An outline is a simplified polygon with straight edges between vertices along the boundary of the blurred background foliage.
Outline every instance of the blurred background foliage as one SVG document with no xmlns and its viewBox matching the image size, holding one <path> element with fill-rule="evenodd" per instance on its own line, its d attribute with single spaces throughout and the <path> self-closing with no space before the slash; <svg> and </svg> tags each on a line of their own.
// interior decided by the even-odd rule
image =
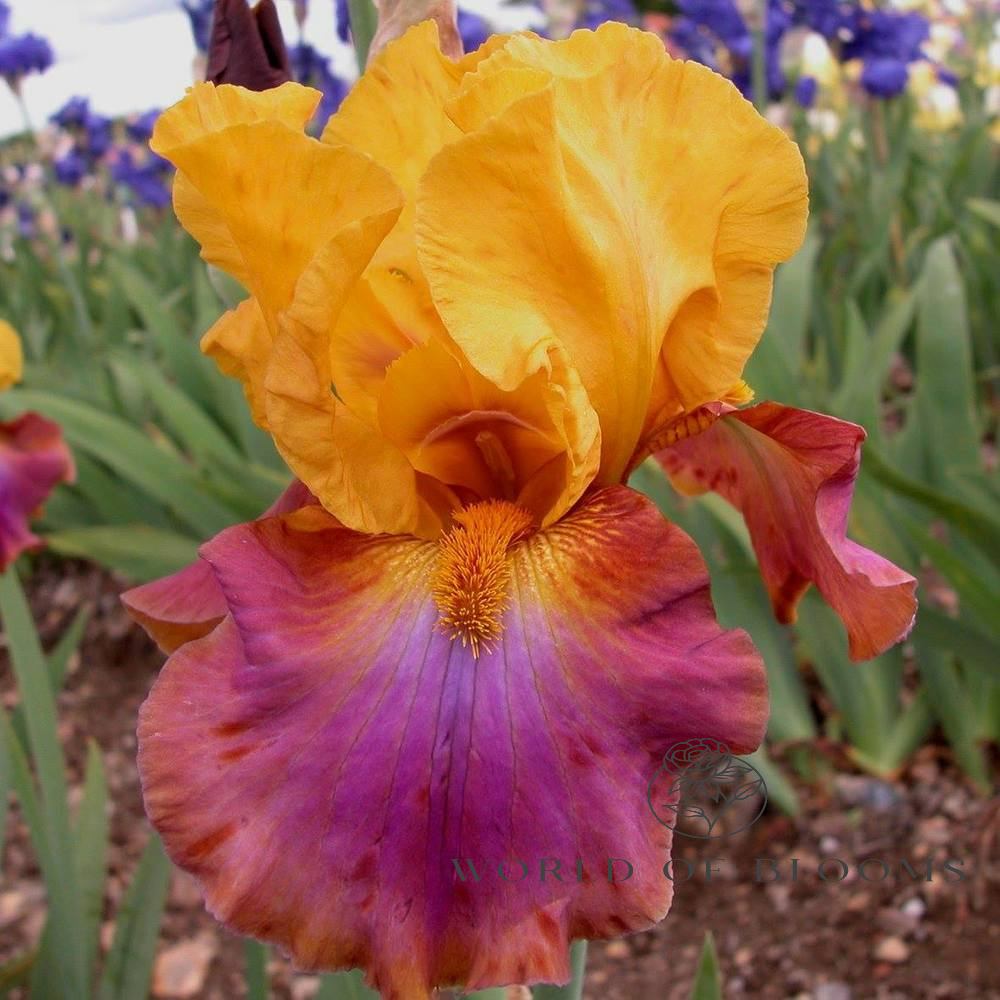
<svg viewBox="0 0 1000 1000">
<path fill-rule="evenodd" d="M 772 712 L 767 744 L 756 756 L 774 802 L 793 815 L 798 807 L 791 774 L 819 783 L 839 766 L 892 778 L 925 741 L 941 735 L 969 780 L 985 793 L 993 786 L 990 751 L 1000 742 L 1000 484 L 997 477 L 997 418 L 1000 417 L 1000 239 L 995 67 L 984 70 L 980 50 L 968 47 L 943 115 L 927 117 L 929 87 L 880 94 L 837 60 L 819 95 L 798 84 L 813 77 L 803 61 L 767 110 L 799 139 L 811 181 L 811 224 L 805 246 L 778 271 L 769 325 L 745 376 L 758 397 L 813 409 L 862 424 L 868 431 L 849 532 L 920 579 L 917 628 L 906 644 L 862 665 L 848 662 L 846 638 L 833 612 L 811 590 L 793 628 L 775 622 L 740 515 L 715 496 L 681 499 L 650 461 L 635 473 L 633 481 L 699 542 L 712 570 L 713 593 L 724 624 L 751 632 L 770 669 Z M 78 463 L 78 481 L 50 499 L 38 526 L 50 551 L 94 563 L 141 582 L 185 566 L 201 542 L 232 523 L 255 517 L 280 493 L 289 478 L 270 441 L 252 422 L 237 384 L 199 353 L 199 339 L 239 292 L 223 277 L 208 271 L 156 187 L 170 180 L 140 144 L 149 121 L 99 122 L 120 154 L 89 156 L 96 120 L 87 108 L 62 128 L 56 141 L 25 135 L 0 146 L 0 315 L 14 324 L 24 338 L 26 373 L 22 385 L 0 396 L 0 418 L 32 409 L 60 422 Z M 82 995 L 71 991 L 92 978 L 106 839 L 105 788 L 100 754 L 92 748 L 82 803 L 71 823 L 52 700 L 84 625 L 81 617 L 46 656 L 32 631 L 23 597 L 9 575 L 0 583 L 0 609 L 12 642 L 12 657 L 22 705 L 10 716 L 0 711 L 0 835 L 11 786 L 27 819 L 51 897 L 48 929 L 37 952 L 0 971 L 0 995 L 6 986 L 31 979 L 37 995 Z M 169 868 L 158 841 L 151 840 L 119 917 L 119 934 L 104 964 L 101 997 L 144 995 Z M 680 22 L 711 7 L 692 3 L 640 14 L 629 5 L 625 19 L 645 18 L 671 45 L 692 26 Z M 737 40 L 712 44 L 720 68 L 769 81 L 769 63 Z M 265 950 L 247 944 L 248 996 L 266 996 Z M 329 977 L 324 997 L 362 996 L 357 977 Z M 87 160 L 79 177 L 57 175 L 70 151 Z M 740 30 L 759 41 L 765 34 L 751 15 Z M 712 34 L 693 18 L 698 40 Z M 47 976 L 64 977 L 45 994 Z M 76 844 L 71 858 L 56 848 Z"/>
</svg>

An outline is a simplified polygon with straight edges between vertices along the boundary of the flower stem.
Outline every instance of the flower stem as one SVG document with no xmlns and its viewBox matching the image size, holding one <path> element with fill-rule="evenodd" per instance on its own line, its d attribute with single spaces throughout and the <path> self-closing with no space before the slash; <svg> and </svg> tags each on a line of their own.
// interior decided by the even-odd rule
<svg viewBox="0 0 1000 1000">
<path fill-rule="evenodd" d="M 35 132 L 30 113 L 20 87 L 11 87 L 13 92 L 22 117 L 25 133 L 34 139 Z"/>
<path fill-rule="evenodd" d="M 378 13 L 372 0 L 348 0 L 348 6 L 351 31 L 358 67 L 359 73 L 363 73 L 366 67 L 369 49 L 377 28 L 378 18 Z"/>
</svg>

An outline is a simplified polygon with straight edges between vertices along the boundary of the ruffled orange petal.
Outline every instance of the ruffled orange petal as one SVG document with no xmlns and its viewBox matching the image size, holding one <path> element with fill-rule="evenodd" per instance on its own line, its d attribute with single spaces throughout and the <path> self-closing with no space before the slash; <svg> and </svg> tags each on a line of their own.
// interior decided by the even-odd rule
<svg viewBox="0 0 1000 1000">
<path fill-rule="evenodd" d="M 537 370 L 526 369 L 521 383 L 512 391 L 503 391 L 479 374 L 456 349 L 438 337 L 404 355 L 390 368 L 379 400 L 378 423 L 383 434 L 403 451 L 415 469 L 457 489 L 467 499 L 503 498 L 528 509 L 543 526 L 554 521 L 575 504 L 595 476 L 600 452 L 600 429 L 578 377 L 555 344 L 548 355 L 537 358 Z"/>
<path fill-rule="evenodd" d="M 264 398 L 263 381 L 273 339 L 257 301 L 251 298 L 241 303 L 234 309 L 227 311 L 204 335 L 201 342 L 201 350 L 215 361 L 222 372 L 241 381 L 255 422 L 263 428 L 267 428 Z"/>
<path fill-rule="evenodd" d="M 310 488 L 322 505 L 343 523 L 359 531 L 419 534 L 430 538 L 439 533 L 457 499 L 439 488 L 424 494 L 419 477 L 401 450 L 335 397 L 328 336 L 288 319 L 275 343 L 265 382 L 267 420 L 280 453 L 299 478 Z"/>
<path fill-rule="evenodd" d="M 551 339 L 563 343 L 600 418 L 604 442 L 599 482 L 619 481 L 641 437 L 660 419 L 720 397 L 736 380 L 762 329 L 773 264 L 795 252 L 805 230 L 806 184 L 801 158 L 790 140 L 760 117 L 727 80 L 698 65 L 671 60 L 654 36 L 609 23 L 594 33 L 578 32 L 563 43 L 516 36 L 479 65 L 451 106 L 455 121 L 474 130 L 442 150 L 427 170 L 418 191 L 416 229 L 419 257 L 447 329 L 478 369 L 505 390 L 517 382 L 509 360 Z M 492 73 L 506 74 L 492 86 Z M 477 115 L 477 96 L 486 107 Z"/>
<path fill-rule="evenodd" d="M 331 241 L 351 242 L 361 235 L 353 229 L 362 220 L 378 219 L 381 239 L 395 221 L 401 205 L 399 192 L 386 173 L 367 157 L 352 150 L 325 145 L 274 120 L 231 126 L 171 150 L 171 160 L 223 223 L 242 262 L 240 271 L 272 331 L 276 330 L 278 313 L 290 305 L 298 282 L 306 268 Z M 205 257 L 224 267 L 232 249 L 227 245 L 223 256 L 214 256 L 212 244 L 202 244 Z M 178 215 L 188 229 L 194 223 L 178 203 Z M 365 248 L 365 263 L 378 245 Z M 205 233 L 193 232 L 200 239 Z"/>
</svg>

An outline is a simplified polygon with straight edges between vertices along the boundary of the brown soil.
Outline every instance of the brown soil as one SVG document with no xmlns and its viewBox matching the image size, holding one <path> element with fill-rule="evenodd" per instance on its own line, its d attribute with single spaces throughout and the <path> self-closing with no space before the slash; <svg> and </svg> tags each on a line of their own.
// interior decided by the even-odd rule
<svg viewBox="0 0 1000 1000">
<path fill-rule="evenodd" d="M 1000 998 L 1000 803 L 977 796 L 953 765 L 946 748 L 926 746 L 899 780 L 890 784 L 840 770 L 815 786 L 798 783 L 805 810 L 795 823 L 772 811 L 746 832 L 714 842 L 680 837 L 675 856 L 691 861 L 695 874 L 677 887 L 672 912 L 657 929 L 622 940 L 590 946 L 586 1000 L 671 1000 L 688 996 L 705 929 L 714 931 L 727 998 L 862 1000 L 869 998 Z M 32 579 L 30 598 L 46 644 L 55 640 L 83 601 L 94 609 L 81 650 L 59 698 L 61 734 L 69 756 L 71 785 L 78 794 L 87 739 L 96 740 L 104 756 L 113 808 L 106 913 L 113 914 L 149 832 L 141 806 L 135 766 L 134 718 L 163 658 L 119 610 L 116 581 L 83 565 L 41 562 Z M 179 871 L 174 876 L 162 932 L 159 995 L 229 1000 L 243 996 L 241 943 L 206 915 L 193 882 Z M 44 895 L 26 831 L 15 805 L 11 812 L 0 883 L 0 963 L 24 952 L 37 940 L 44 918 Z M 306 1000 L 315 990 L 315 978 L 293 974 L 285 961 L 276 958 L 271 966 L 274 997 Z M 885 860 L 891 872 L 883 882 L 864 881 L 857 866 L 868 857 Z M 823 858 L 841 859 L 849 868 L 842 882 L 822 881 L 815 868 Z M 782 879 L 756 882 L 756 858 L 772 858 Z M 7 662 L 0 666 L 0 696 L 9 709 L 16 699 Z M 188 993 L 167 993 L 162 982 L 170 974 L 188 979 Z M 961 881 L 942 865 L 947 858 L 963 861 Z M 864 871 L 873 880 L 883 873 L 874 861 Z M 906 859 L 919 877 L 914 881 L 898 863 Z M 832 860 L 823 869 L 832 879 L 841 873 Z M 791 882 L 792 858 L 798 858 L 799 882 Z M 706 881 L 705 866 L 709 858 L 718 870 Z M 927 860 L 932 862 L 932 881 L 923 880 Z M 107 945 L 113 927 L 109 919 L 102 932 Z M 680 864 L 674 874 L 683 879 L 688 870 Z"/>
</svg>

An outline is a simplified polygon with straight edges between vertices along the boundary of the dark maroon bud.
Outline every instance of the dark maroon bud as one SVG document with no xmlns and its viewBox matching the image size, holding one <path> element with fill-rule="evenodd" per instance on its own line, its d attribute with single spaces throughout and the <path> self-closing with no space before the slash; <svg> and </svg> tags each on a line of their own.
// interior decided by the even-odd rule
<svg viewBox="0 0 1000 1000">
<path fill-rule="evenodd" d="M 214 11 L 206 74 L 206 80 L 216 84 L 228 83 L 259 91 L 270 89 L 291 80 L 288 56 L 282 35 L 274 0 L 261 0 L 253 9 L 243 0 L 217 0 Z"/>
</svg>

